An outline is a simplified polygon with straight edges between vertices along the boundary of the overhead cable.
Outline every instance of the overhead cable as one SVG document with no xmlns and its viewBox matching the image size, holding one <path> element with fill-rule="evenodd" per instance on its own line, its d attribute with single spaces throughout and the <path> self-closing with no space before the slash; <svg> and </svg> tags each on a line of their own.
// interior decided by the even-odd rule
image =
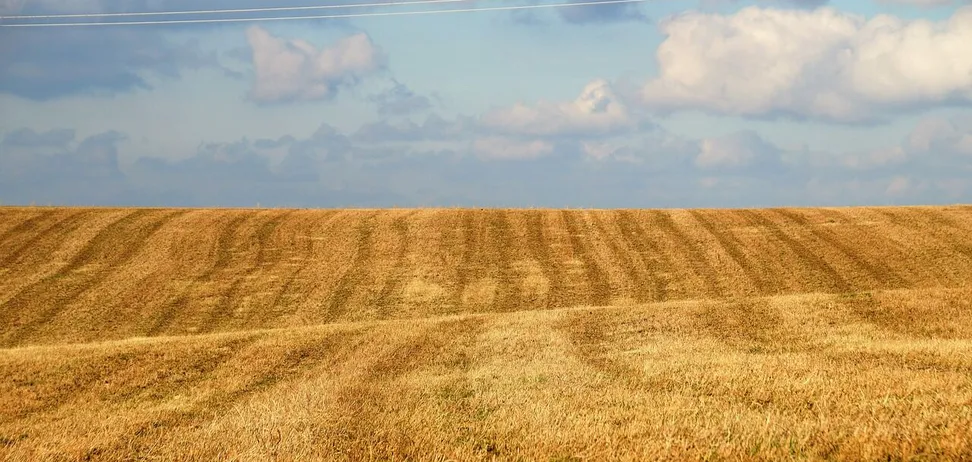
<svg viewBox="0 0 972 462">
<path fill-rule="evenodd" d="M 411 1 L 366 3 L 353 3 L 326 5 L 270 7 L 235 9 L 221 9 L 199 10 L 132 12 L 97 13 L 63 14 L 2 16 L 0 19 L 7 20 L 91 18 L 112 17 L 166 16 L 189 15 L 228 14 L 267 12 L 298 11 L 373 7 L 402 6 L 466 2 L 475 0 L 415 0 Z"/>
<path fill-rule="evenodd" d="M 265 17 L 188 19 L 132 21 L 65 22 L 56 22 L 0 23 L 0 27 L 66 27 L 135 26 L 174 24 L 199 24 L 232 23 L 309 20 L 374 17 L 404 16 L 497 11 L 510 11 L 519 10 L 568 8 L 615 4 L 624 4 L 643 3 L 650 0 L 603 0 L 597 1 L 554 3 L 476 8 L 468 8 L 382 12 L 353 13 L 343 14 Z M 0 17 L 0 20 L 8 20 L 16 17 Z"/>
</svg>

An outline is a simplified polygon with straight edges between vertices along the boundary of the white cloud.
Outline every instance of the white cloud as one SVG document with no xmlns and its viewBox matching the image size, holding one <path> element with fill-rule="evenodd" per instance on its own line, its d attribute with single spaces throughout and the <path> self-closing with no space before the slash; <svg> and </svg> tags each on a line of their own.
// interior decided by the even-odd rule
<svg viewBox="0 0 972 462">
<path fill-rule="evenodd" d="M 334 96 L 339 85 L 354 82 L 385 67 L 386 59 L 384 52 L 370 40 L 366 34 L 360 33 L 343 38 L 331 46 L 318 50 L 314 45 L 302 40 L 288 40 L 276 37 L 260 27 L 253 26 L 246 31 L 247 40 L 252 50 L 255 78 L 250 97 L 259 102 L 273 102 L 327 99 Z"/>
<path fill-rule="evenodd" d="M 527 159 L 533 159 L 548 155 L 552 153 L 554 149 L 552 143 L 542 140 L 522 141 L 493 136 L 489 137 L 477 138 L 473 143 L 473 149 L 480 158 L 487 159 L 504 159 L 509 160 L 516 159 L 520 160 Z"/>
<path fill-rule="evenodd" d="M 635 127 L 635 121 L 628 109 L 618 98 L 611 86 L 606 80 L 598 79 L 587 84 L 579 96 L 573 101 L 558 103 L 542 101 L 532 106 L 520 103 L 508 108 L 493 109 L 482 116 L 480 122 L 484 127 L 509 134 L 540 136 L 571 135 L 604 135 Z"/>
<path fill-rule="evenodd" d="M 763 117 L 784 114 L 792 116 L 835 121 L 864 121 L 879 118 L 888 108 L 918 108 L 957 103 L 972 103 L 972 7 L 960 8 L 948 21 L 904 20 L 884 14 L 868 20 L 827 7 L 808 11 L 747 7 L 731 15 L 691 13 L 676 16 L 662 23 L 660 28 L 667 37 L 656 52 L 661 74 L 646 84 L 641 91 L 642 101 L 657 112 L 694 109 L 723 114 Z"/>
</svg>

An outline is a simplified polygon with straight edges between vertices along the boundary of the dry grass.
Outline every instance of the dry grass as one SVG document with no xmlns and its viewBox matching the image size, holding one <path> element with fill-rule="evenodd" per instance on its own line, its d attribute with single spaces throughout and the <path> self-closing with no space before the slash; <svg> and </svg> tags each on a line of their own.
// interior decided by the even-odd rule
<svg viewBox="0 0 972 462">
<path fill-rule="evenodd" d="M 970 207 L 832 209 L 616 211 L 497 210 L 224 210 L 0 208 L 0 460 L 101 460 L 502 459 L 506 460 L 703 459 L 971 459 L 972 453 L 972 211 Z"/>
</svg>

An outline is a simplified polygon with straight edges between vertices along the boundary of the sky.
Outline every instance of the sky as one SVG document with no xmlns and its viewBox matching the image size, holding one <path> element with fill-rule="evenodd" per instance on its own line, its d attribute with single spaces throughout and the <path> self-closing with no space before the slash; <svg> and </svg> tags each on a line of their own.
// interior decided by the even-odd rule
<svg viewBox="0 0 972 462">
<path fill-rule="evenodd" d="M 972 2 L 965 0 L 758 0 L 652 0 L 639 3 L 439 14 L 215 23 L 53 27 L 5 27 L 23 23 L 218 18 L 249 18 L 553 4 L 580 0 L 478 0 L 440 4 L 207 15 L 23 19 L 10 16 L 150 12 L 295 6 L 349 5 L 351 0 L 0 0 L 0 181 L 0 204 L 229 207 L 551 207 L 555 208 L 844 206 L 972 203 Z"/>
</svg>

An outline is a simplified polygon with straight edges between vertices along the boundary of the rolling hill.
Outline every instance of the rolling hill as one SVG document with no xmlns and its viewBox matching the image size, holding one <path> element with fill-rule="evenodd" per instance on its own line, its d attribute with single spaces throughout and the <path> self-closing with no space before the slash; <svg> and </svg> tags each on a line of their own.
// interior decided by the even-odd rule
<svg viewBox="0 0 972 462">
<path fill-rule="evenodd" d="M 719 210 L 339 209 L 331 210 L 0 207 L 0 460 L 194 460 L 397 459 L 401 458 L 569 460 L 671 458 L 972 458 L 972 206 Z"/>
</svg>

